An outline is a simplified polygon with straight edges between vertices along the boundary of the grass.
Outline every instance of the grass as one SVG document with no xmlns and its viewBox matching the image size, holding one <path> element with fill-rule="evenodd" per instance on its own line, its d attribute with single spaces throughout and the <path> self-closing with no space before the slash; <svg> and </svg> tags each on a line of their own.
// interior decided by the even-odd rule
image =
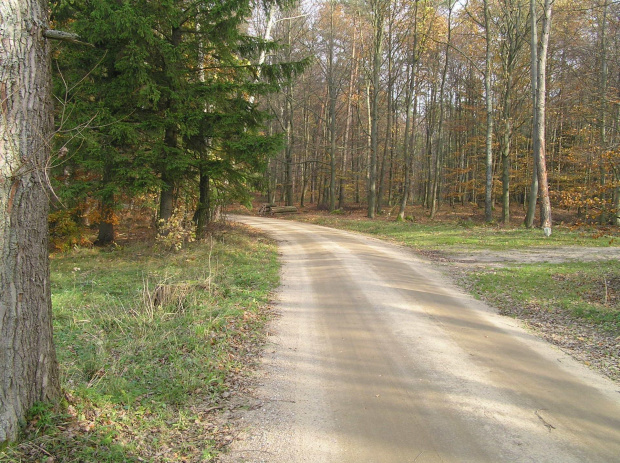
<svg viewBox="0 0 620 463">
<path fill-rule="evenodd" d="M 466 251 L 477 250 L 502 250 L 515 248 L 536 247 L 585 246 L 602 247 L 619 244 L 616 236 L 590 229 L 574 230 L 569 227 L 555 227 L 552 236 L 547 239 L 539 229 L 513 228 L 501 228 L 495 225 L 483 225 L 467 220 L 431 223 L 421 223 L 380 219 L 375 220 L 320 214 L 322 215 L 296 215 L 294 219 L 335 228 L 363 233 L 390 240 L 420 250 Z"/>
<path fill-rule="evenodd" d="M 514 307 L 521 307 L 528 311 L 541 310 L 549 312 L 562 312 L 574 319 L 583 319 L 597 325 L 603 330 L 617 336 L 620 335 L 620 266 L 617 261 L 603 261 L 554 264 L 545 263 L 512 265 L 505 267 L 473 272 L 467 277 L 470 284 L 475 293 L 489 301 L 507 314 L 514 313 Z"/>
<path fill-rule="evenodd" d="M 159 253 L 145 245 L 135 245 L 107 250 L 83 249 L 53 256 L 51 264 L 55 338 L 64 394 L 62 406 L 53 407 L 38 405 L 32 409 L 20 444 L 10 446 L 0 453 L 0 461 L 126 462 L 139 461 L 168 462 L 212 461 L 226 431 L 219 425 L 214 414 L 224 397 L 235 391 L 235 380 L 255 353 L 266 319 L 270 293 L 279 282 L 276 247 L 270 240 L 232 225 L 208 243 L 195 243 L 178 253 Z"/>
</svg>

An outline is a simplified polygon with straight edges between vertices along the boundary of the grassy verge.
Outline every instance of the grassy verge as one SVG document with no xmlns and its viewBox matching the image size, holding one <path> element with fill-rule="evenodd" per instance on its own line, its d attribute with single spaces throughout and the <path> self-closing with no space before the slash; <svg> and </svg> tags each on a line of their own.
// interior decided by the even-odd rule
<svg viewBox="0 0 620 463">
<path fill-rule="evenodd" d="M 143 244 L 110 250 L 82 249 L 52 257 L 52 283 L 55 337 L 64 393 L 63 405 L 53 408 L 39 405 L 33 409 L 21 443 L 10 447 L 0 454 L 0 461 L 126 462 L 137 461 L 172 462 L 210 461 L 227 437 L 215 415 L 238 386 L 237 381 L 247 362 L 254 358 L 266 318 L 270 291 L 279 283 L 276 246 L 266 238 L 232 226 L 222 231 L 210 242 L 193 245 L 179 253 L 158 253 Z"/>
<path fill-rule="evenodd" d="M 507 314 L 516 313 L 515 307 L 519 307 L 524 316 L 534 311 L 563 312 L 575 319 L 581 318 L 599 326 L 604 331 L 620 334 L 620 266 L 617 261 L 600 261 L 556 264 L 541 263 L 537 264 L 511 265 L 507 267 L 483 270 L 471 273 L 468 279 L 476 293 L 484 297 Z"/>
<path fill-rule="evenodd" d="M 447 223 L 420 223 L 380 219 L 373 220 L 324 214 L 320 215 L 298 215 L 293 217 L 297 220 L 372 235 L 379 238 L 391 240 L 419 250 L 465 251 L 486 250 L 502 250 L 515 248 L 538 247 L 583 246 L 603 247 L 618 244 L 618 236 L 592 229 L 574 230 L 568 227 L 555 227 L 552 236 L 547 239 L 539 229 L 513 228 L 501 228 L 497 226 L 476 224 L 472 221 L 464 220 Z"/>
</svg>

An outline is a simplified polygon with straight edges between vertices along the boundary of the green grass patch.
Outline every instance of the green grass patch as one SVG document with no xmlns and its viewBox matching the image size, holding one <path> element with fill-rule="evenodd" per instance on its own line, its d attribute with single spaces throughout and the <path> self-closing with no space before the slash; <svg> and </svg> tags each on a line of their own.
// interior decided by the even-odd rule
<svg viewBox="0 0 620 463">
<path fill-rule="evenodd" d="M 597 325 L 602 329 L 613 334 L 620 335 L 620 267 L 617 261 L 612 261 L 553 264 L 543 263 L 527 265 L 511 265 L 505 268 L 489 269 L 470 273 L 466 277 L 475 293 L 487 300 L 507 314 L 515 314 L 516 310 L 533 311 L 564 312 L 574 320 L 581 319 L 587 320 Z"/>
<path fill-rule="evenodd" d="M 514 248 L 535 247 L 584 246 L 602 247 L 616 245 L 620 242 L 615 236 L 595 230 L 574 230 L 568 227 L 554 227 L 552 237 L 545 237 L 540 229 L 512 228 L 502 228 L 495 225 L 482 225 L 466 220 L 456 221 L 449 223 L 418 223 L 410 221 L 398 221 L 394 220 L 354 218 L 330 215 L 299 215 L 294 219 L 335 228 L 363 233 L 397 242 L 419 250 L 465 251 L 470 250 L 502 250 Z"/>
<path fill-rule="evenodd" d="M 265 237 L 231 225 L 207 243 L 195 243 L 178 253 L 158 253 L 146 245 L 135 245 L 108 250 L 82 249 L 53 256 L 51 264 L 55 338 L 65 398 L 61 407 L 38 406 L 33 409 L 21 443 L 10 446 L 0 453 L 0 462 L 17 461 L 96 461 L 115 462 L 138 461 L 209 461 L 217 453 L 219 429 L 212 419 L 213 410 L 233 385 L 231 378 L 241 372 L 261 340 L 270 294 L 279 282 L 279 268 L 275 244 Z"/>
</svg>

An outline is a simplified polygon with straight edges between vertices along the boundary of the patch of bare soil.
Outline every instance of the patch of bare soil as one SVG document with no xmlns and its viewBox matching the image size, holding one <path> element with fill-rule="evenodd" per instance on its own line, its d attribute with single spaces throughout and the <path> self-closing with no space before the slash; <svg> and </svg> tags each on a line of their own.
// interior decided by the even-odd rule
<svg viewBox="0 0 620 463">
<path fill-rule="evenodd" d="M 604 248 L 596 247 L 558 247 L 554 248 L 545 248 L 521 250 L 497 251 L 485 250 L 465 252 L 459 252 L 441 253 L 441 256 L 446 260 L 458 265 L 500 265 L 508 263 L 523 263 L 523 264 L 544 262 L 549 263 L 561 263 L 574 261 L 587 262 L 615 259 L 620 260 L 620 247 L 608 247 Z"/>
<path fill-rule="evenodd" d="M 555 345 L 568 354 L 615 381 L 620 382 L 620 338 L 617 334 L 604 331 L 600 326 L 585 319 L 575 317 L 565 311 L 557 309 L 543 308 L 534 304 L 523 306 L 519 304 L 507 304 L 498 310 L 501 314 L 519 319 L 545 340 Z M 450 272 L 457 280 L 460 285 L 467 288 L 466 277 L 468 273 L 487 268 L 499 267 L 512 263 L 528 264 L 541 262 L 560 263 L 575 261 L 589 262 L 616 259 L 620 260 L 620 248 L 559 247 L 555 248 L 536 249 L 517 251 L 481 251 L 444 253 L 436 251 L 422 253 L 430 260 L 441 263 L 450 268 Z M 620 282 L 613 278 L 596 294 L 606 294 L 609 303 L 616 305 L 620 291 Z"/>
</svg>

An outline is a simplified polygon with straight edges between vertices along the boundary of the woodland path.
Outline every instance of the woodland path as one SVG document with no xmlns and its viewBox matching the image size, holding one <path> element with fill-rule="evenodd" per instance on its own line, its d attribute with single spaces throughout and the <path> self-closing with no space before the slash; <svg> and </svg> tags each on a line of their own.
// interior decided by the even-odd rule
<svg viewBox="0 0 620 463">
<path fill-rule="evenodd" d="M 278 240 L 283 264 L 282 285 L 275 302 L 279 316 L 273 324 L 263 363 L 246 411 L 236 417 L 240 433 L 222 462 L 398 463 L 417 462 L 619 462 L 620 454 L 620 388 L 523 330 L 516 321 L 496 315 L 490 308 L 458 291 L 438 272 L 407 249 L 351 233 L 284 220 L 238 216 L 234 219 L 265 231 Z"/>
</svg>

